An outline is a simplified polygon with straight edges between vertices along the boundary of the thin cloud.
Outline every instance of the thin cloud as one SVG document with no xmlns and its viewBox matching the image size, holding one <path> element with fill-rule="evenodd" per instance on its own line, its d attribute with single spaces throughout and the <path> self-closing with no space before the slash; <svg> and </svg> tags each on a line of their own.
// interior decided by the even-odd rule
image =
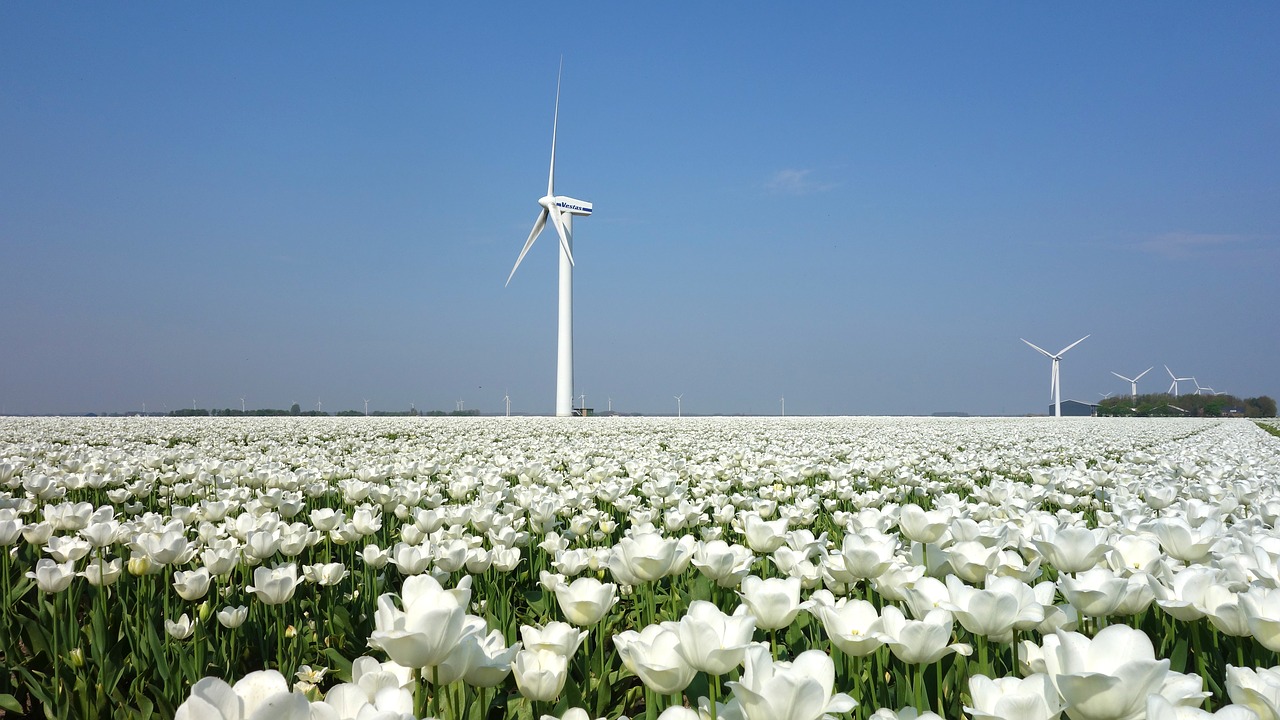
<svg viewBox="0 0 1280 720">
<path fill-rule="evenodd" d="M 818 182 L 811 177 L 813 171 L 809 169 L 784 169 L 777 172 L 766 184 L 766 189 L 775 194 L 798 195 L 805 195 L 830 190 L 835 184 Z"/>
<path fill-rule="evenodd" d="M 1196 256 L 1216 248 L 1237 247 L 1250 241 L 1251 237 L 1242 235 L 1175 232 L 1155 236 L 1139 243 L 1138 247 L 1143 251 L 1169 258 L 1186 258 Z"/>
</svg>

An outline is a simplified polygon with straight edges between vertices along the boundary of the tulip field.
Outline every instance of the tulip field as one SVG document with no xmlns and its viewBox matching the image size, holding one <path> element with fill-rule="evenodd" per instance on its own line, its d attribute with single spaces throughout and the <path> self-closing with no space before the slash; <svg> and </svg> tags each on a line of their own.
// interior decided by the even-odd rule
<svg viewBox="0 0 1280 720">
<path fill-rule="evenodd" d="M 1280 719 L 1280 439 L 1253 421 L 1175 418 L 0 418 L 0 717 L 241 719 L 660 720 L 977 719 L 1070 720 Z"/>
</svg>

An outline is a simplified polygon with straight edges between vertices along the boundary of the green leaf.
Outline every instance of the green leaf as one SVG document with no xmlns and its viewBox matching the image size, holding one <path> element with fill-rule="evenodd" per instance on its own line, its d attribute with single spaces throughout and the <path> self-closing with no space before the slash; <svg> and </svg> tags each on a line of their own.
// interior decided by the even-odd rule
<svg viewBox="0 0 1280 720">
<path fill-rule="evenodd" d="M 351 677 L 352 666 L 353 662 L 344 657 L 337 649 L 330 647 L 324 650 L 323 654 L 330 660 L 333 665 L 331 669 L 334 675 L 340 680 L 344 682 L 352 682 Z"/>
<path fill-rule="evenodd" d="M 23 709 L 17 700 L 13 695 L 5 694 L 0 694 L 0 708 L 7 712 L 20 713 Z"/>
</svg>

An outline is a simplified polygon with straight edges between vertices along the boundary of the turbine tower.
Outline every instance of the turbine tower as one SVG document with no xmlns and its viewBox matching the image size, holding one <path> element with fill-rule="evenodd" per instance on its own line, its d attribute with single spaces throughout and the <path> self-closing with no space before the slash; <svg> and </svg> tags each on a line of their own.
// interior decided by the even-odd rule
<svg viewBox="0 0 1280 720">
<path fill-rule="evenodd" d="M 1154 367 L 1152 366 L 1142 372 L 1133 378 L 1126 377 L 1112 371 L 1112 374 L 1119 378 L 1128 382 L 1131 384 L 1131 396 L 1132 402 L 1136 403 L 1137 389 L 1137 381 Z"/>
<path fill-rule="evenodd" d="M 546 195 L 537 201 L 542 208 L 507 280 L 508 285 L 525 256 L 545 226 L 549 217 L 560 239 L 559 268 L 559 295 L 556 394 L 556 417 L 571 417 L 573 413 L 572 273 L 574 264 L 572 253 L 572 219 L 574 215 L 589 216 L 592 212 L 592 203 L 565 196 L 556 196 L 554 190 L 556 132 L 558 121 L 558 102 L 560 91 L 560 77 L 558 72 L 550 168 Z"/>
<path fill-rule="evenodd" d="M 1057 354 L 1052 354 L 1022 338 L 1022 341 L 1031 347 L 1052 360 L 1051 375 L 1051 396 L 1054 402 L 1055 417 L 1061 417 L 1060 385 L 1059 380 L 1059 368 L 1061 356 L 1091 335 L 1086 335 L 1061 350 Z"/>
</svg>

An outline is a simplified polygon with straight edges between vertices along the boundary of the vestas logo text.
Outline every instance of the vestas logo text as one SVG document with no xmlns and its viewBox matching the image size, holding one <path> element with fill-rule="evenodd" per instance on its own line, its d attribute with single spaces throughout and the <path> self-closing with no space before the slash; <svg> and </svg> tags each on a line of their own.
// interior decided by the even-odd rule
<svg viewBox="0 0 1280 720">
<path fill-rule="evenodd" d="M 591 208 L 572 204 L 564 202 L 557 202 L 556 205 L 561 208 L 586 212 L 591 212 Z"/>
</svg>

